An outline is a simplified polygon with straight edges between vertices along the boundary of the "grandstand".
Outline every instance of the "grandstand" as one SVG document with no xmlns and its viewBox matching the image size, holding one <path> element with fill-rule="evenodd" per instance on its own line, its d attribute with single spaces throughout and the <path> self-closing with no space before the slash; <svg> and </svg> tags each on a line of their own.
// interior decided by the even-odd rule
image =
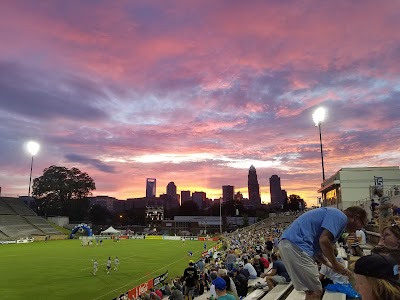
<svg viewBox="0 0 400 300">
<path fill-rule="evenodd" d="M 33 236 L 55 235 L 61 233 L 50 225 L 46 220 L 41 217 L 37 216 L 35 212 L 28 207 L 23 201 L 17 198 L 5 198 L 3 196 L 0 200 L 0 240 Z"/>
</svg>

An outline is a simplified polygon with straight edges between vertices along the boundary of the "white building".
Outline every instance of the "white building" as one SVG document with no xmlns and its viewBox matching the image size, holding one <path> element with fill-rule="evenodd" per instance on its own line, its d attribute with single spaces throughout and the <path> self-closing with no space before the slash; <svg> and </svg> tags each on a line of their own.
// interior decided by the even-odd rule
<svg viewBox="0 0 400 300">
<path fill-rule="evenodd" d="M 381 182 L 377 183 L 378 185 L 382 183 L 384 188 L 384 193 L 394 196 L 394 190 L 400 186 L 400 170 L 399 166 L 393 166 L 391 167 L 372 167 L 350 168 L 343 168 L 338 171 L 332 176 L 323 182 L 318 192 L 322 194 L 322 200 L 321 204 L 327 206 L 336 207 L 340 209 L 345 209 L 350 206 L 355 205 L 364 205 L 371 200 L 371 187 L 376 185 L 376 180 Z"/>
</svg>

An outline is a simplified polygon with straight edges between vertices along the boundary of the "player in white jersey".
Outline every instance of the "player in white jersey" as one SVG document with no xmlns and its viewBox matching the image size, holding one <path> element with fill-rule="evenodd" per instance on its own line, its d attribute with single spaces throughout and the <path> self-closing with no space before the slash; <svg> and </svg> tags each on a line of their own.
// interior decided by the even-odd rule
<svg viewBox="0 0 400 300">
<path fill-rule="evenodd" d="M 94 260 L 93 265 L 93 275 L 96 276 L 96 273 L 98 269 L 98 264 L 97 260 Z"/>
<path fill-rule="evenodd" d="M 119 265 L 119 261 L 118 257 L 115 257 L 114 262 L 114 271 L 117 271 Z"/>
<path fill-rule="evenodd" d="M 111 267 L 111 260 L 109 256 L 106 267 L 107 273 L 108 274 L 109 274 Z"/>
</svg>

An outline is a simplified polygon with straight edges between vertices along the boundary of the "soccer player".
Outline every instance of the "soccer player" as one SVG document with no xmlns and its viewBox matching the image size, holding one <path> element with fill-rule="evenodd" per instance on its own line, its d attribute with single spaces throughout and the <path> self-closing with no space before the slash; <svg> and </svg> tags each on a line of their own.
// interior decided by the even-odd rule
<svg viewBox="0 0 400 300">
<path fill-rule="evenodd" d="M 93 265 L 93 275 L 96 276 L 96 273 L 98 269 L 98 264 L 97 260 L 94 260 Z"/>
<path fill-rule="evenodd" d="M 109 257 L 107 262 L 106 269 L 107 270 L 107 274 L 109 274 L 111 267 L 111 258 Z"/>
<path fill-rule="evenodd" d="M 119 263 L 119 261 L 118 257 L 115 257 L 114 262 L 114 271 L 117 271 Z"/>
</svg>

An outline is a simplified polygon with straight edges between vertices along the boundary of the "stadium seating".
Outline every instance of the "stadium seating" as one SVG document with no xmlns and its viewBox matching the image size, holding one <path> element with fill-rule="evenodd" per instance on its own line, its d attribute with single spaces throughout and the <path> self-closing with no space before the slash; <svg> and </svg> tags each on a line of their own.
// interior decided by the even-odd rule
<svg viewBox="0 0 400 300">
<path fill-rule="evenodd" d="M 9 205 L 2 200 L 4 199 L 0 199 L 0 215 L 6 214 L 7 215 L 15 215 L 16 213 L 17 212 L 13 211 Z"/>
<path fill-rule="evenodd" d="M 45 234 L 32 225 L 27 222 L 24 218 L 18 215 L 0 215 L 0 229 L 3 233 L 9 237 L 14 237 L 16 238 L 21 237 L 25 237 L 33 235 L 41 235 Z"/>
<path fill-rule="evenodd" d="M 286 294 L 287 295 L 293 290 L 293 286 L 292 283 L 288 283 L 290 284 L 279 284 L 277 285 L 263 297 L 262 296 L 261 300 L 282 300 L 286 298 Z"/>
<path fill-rule="evenodd" d="M 4 203 L 8 204 L 17 214 L 24 216 L 28 216 L 33 215 L 31 216 L 36 216 L 35 212 L 28 207 L 23 201 L 17 198 L 3 198 Z"/>
<path fill-rule="evenodd" d="M 46 220 L 39 216 L 25 216 L 24 218 L 30 223 L 39 229 L 43 232 L 48 235 L 57 234 L 61 234 L 61 232 L 57 230 L 49 224 Z"/>
</svg>

